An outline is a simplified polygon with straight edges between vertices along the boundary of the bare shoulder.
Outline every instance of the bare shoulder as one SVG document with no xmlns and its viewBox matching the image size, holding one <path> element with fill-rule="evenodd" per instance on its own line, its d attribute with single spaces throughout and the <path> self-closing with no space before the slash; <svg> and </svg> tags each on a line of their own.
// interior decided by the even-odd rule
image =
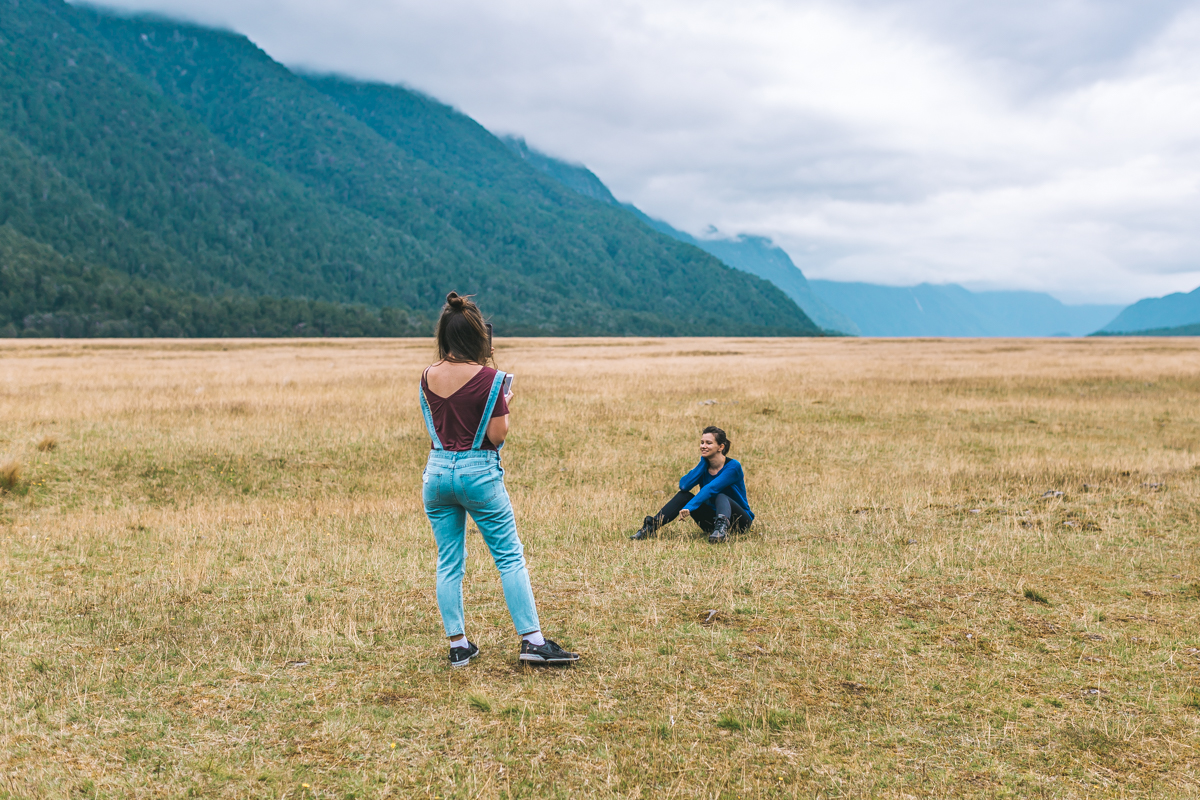
<svg viewBox="0 0 1200 800">
<path fill-rule="evenodd" d="M 427 367 L 424 373 L 429 390 L 441 397 L 448 397 L 459 390 L 485 367 L 475 363 L 468 363 L 439 361 Z"/>
</svg>

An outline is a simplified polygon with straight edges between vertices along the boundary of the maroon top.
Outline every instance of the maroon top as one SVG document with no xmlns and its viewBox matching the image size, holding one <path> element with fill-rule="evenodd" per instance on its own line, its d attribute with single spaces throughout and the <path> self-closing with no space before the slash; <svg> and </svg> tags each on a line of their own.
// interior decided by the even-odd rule
<svg viewBox="0 0 1200 800">
<path fill-rule="evenodd" d="M 465 384 L 449 397 L 443 398 L 433 393 L 428 387 L 426 376 L 422 375 L 421 386 L 429 406 L 435 429 L 444 449 L 448 451 L 466 451 L 471 450 L 497 370 L 485 366 Z M 510 412 L 503 393 L 497 395 L 491 418 L 505 416 Z M 482 450 L 498 450 L 485 434 L 481 446 Z"/>
</svg>

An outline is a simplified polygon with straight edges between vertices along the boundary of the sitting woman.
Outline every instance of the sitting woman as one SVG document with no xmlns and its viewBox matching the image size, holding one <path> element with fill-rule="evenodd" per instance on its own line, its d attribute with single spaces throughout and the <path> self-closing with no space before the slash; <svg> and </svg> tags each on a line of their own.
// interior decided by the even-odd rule
<svg viewBox="0 0 1200 800">
<path fill-rule="evenodd" d="M 731 444 L 724 431 L 714 425 L 704 428 L 700 442 L 701 460 L 693 470 L 679 480 L 680 491 L 654 516 L 645 516 L 642 528 L 629 538 L 636 540 L 651 538 L 661 528 L 678 517 L 692 518 L 708 536 L 709 543 L 724 543 L 730 532 L 744 532 L 755 518 L 747 500 L 743 471 L 739 461 L 727 457 Z M 694 496 L 690 490 L 697 486 L 701 487 Z"/>
</svg>

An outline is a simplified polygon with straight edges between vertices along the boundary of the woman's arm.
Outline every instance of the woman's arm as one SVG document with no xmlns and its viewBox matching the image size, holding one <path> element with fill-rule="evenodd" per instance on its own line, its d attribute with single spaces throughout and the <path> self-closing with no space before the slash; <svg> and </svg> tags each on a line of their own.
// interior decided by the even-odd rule
<svg viewBox="0 0 1200 800">
<path fill-rule="evenodd" d="M 492 418 L 487 427 L 486 434 L 487 438 L 490 442 L 498 447 L 502 444 L 507 435 L 509 428 L 509 415 L 505 415 Z"/>
<path fill-rule="evenodd" d="M 679 483 L 680 491 L 688 491 L 699 483 L 701 471 L 707 467 L 707 461 L 702 458 L 696 467 L 680 479 Z"/>
<path fill-rule="evenodd" d="M 684 506 L 687 510 L 694 511 L 707 500 L 724 489 L 738 482 L 741 477 L 741 468 L 739 462 L 727 463 L 725 468 L 697 493 L 695 497 Z"/>
<path fill-rule="evenodd" d="M 494 417 L 489 421 L 486 431 L 487 439 L 498 448 L 506 437 L 509 429 L 509 414 L 504 414 L 506 415 Z M 510 391 L 505 396 L 505 403 L 510 404 L 514 393 Z"/>
</svg>

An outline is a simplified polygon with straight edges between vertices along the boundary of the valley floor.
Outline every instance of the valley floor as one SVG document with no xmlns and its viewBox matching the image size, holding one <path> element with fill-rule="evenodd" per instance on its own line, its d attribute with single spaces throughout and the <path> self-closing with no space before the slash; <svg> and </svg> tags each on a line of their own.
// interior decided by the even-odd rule
<svg viewBox="0 0 1200 800">
<path fill-rule="evenodd" d="M 13 341 L 0 344 L 0 653 L 0 797 L 809 797 L 892 796 L 1197 797 L 1200 787 L 1200 340 L 1103 338 L 1080 340 L 661 339 L 501 340 L 498 365 L 517 374 L 505 467 L 546 633 L 585 656 L 573 669 L 521 668 L 497 576 L 479 536 L 468 535 L 467 625 L 483 656 L 465 670 L 449 670 L 433 591 L 434 549 L 418 492 L 428 443 L 416 401 L 417 377 L 432 353 L 428 340 L 198 341 Z M 695 463 L 699 429 L 710 423 L 728 430 L 758 517 L 752 531 L 718 548 L 680 522 L 646 543 L 626 539 Z"/>
</svg>

